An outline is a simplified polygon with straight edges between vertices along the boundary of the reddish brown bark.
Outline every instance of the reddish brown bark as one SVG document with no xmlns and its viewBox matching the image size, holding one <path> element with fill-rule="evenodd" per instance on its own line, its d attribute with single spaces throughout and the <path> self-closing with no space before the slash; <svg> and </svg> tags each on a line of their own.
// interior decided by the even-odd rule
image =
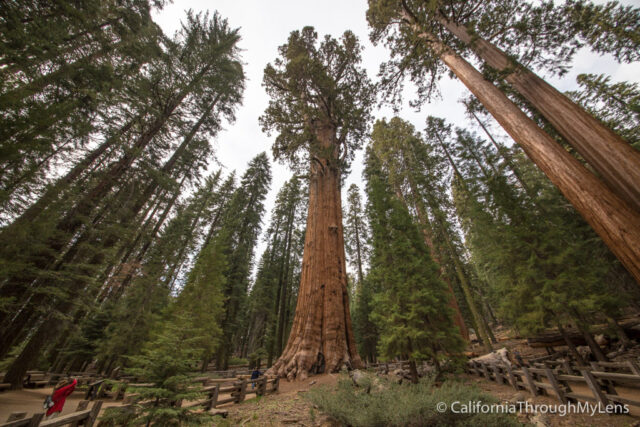
<svg viewBox="0 0 640 427">
<path fill-rule="evenodd" d="M 286 348 L 269 372 L 282 377 L 304 379 L 309 373 L 336 372 L 344 365 L 359 368 L 362 364 L 357 352 L 349 311 L 340 188 L 340 170 L 335 157 L 331 159 L 315 157 L 310 167 L 309 202 L 300 286 L 293 324 Z M 316 131 L 318 139 L 324 148 L 337 147 L 334 127 L 326 125 Z"/>
<path fill-rule="evenodd" d="M 440 23 L 459 39 L 470 46 L 477 55 L 493 68 L 500 71 L 512 71 L 505 76 L 505 80 L 540 112 L 553 126 L 601 176 L 604 182 L 620 197 L 629 203 L 634 210 L 640 211 L 640 153 L 607 127 L 602 124 L 578 105 L 528 69 L 510 59 L 504 52 L 490 42 L 478 37 L 472 37 L 465 27 L 441 18 Z"/>
<path fill-rule="evenodd" d="M 465 60 L 454 53 L 433 35 L 422 32 L 418 26 L 414 24 L 413 28 L 424 41 L 439 54 L 440 58 L 477 98 L 509 134 L 523 149 L 528 156 L 547 176 L 596 232 L 638 282 L 640 282 L 640 214 L 614 193 L 608 187 L 541 129 L 495 86 L 484 78 L 481 73 Z M 414 22 L 408 14 L 404 17 L 409 23 Z"/>
</svg>

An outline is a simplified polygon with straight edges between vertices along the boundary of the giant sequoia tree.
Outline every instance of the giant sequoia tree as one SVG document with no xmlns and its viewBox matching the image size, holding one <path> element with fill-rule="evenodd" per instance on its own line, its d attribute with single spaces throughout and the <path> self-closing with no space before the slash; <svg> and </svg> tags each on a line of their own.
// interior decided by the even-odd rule
<svg viewBox="0 0 640 427">
<path fill-rule="evenodd" d="M 494 2 L 451 2 L 446 6 L 439 2 L 418 2 L 370 0 L 367 17 L 372 28 L 371 38 L 375 42 L 384 40 L 392 52 L 392 60 L 382 67 L 383 80 L 391 91 L 397 93 L 404 76 L 408 75 L 419 84 L 419 93 L 421 100 L 428 98 L 436 89 L 436 83 L 445 66 L 458 77 L 574 206 L 640 283 L 640 214 L 631 203 L 637 185 L 627 179 L 635 175 L 631 164 L 638 154 L 623 142 L 609 145 L 605 142 L 579 150 L 588 159 L 587 153 L 595 158 L 594 168 L 605 177 L 603 166 L 607 151 L 616 151 L 616 158 L 625 158 L 622 174 L 608 170 L 609 178 L 601 180 L 588 170 L 545 132 L 496 86 L 462 56 L 469 47 L 475 48 L 475 39 L 467 39 L 443 24 L 442 10 L 468 17 L 474 14 L 474 4 L 482 12 L 491 12 Z M 587 129 L 605 134 L 611 134 L 610 130 L 602 128 L 591 116 L 575 113 L 575 121 L 588 121 Z M 568 108 L 561 108 L 560 101 L 554 97 L 554 109 L 536 105 L 546 117 L 563 114 Z M 499 66 L 482 57 L 490 67 L 507 73 L 512 62 Z M 550 120 L 559 132 L 564 125 Z M 573 126 L 568 133 L 573 137 L 577 131 Z M 577 147 L 578 138 L 567 138 Z M 542 87 L 542 83 L 534 79 L 528 81 Z M 545 94 L 556 90 L 545 86 Z M 494 19 L 510 15 L 506 12 Z M 535 41 L 545 41 L 542 37 Z"/>
<path fill-rule="evenodd" d="M 339 41 L 327 36 L 318 44 L 318 36 L 312 27 L 306 27 L 300 31 L 292 32 L 287 43 L 279 48 L 280 58 L 265 68 L 264 85 L 272 99 L 261 121 L 264 130 L 278 132 L 273 150 L 276 158 L 288 160 L 294 168 L 309 167 L 309 204 L 302 271 L 295 317 L 287 345 L 283 353 L 271 370 L 278 375 L 290 378 L 305 378 L 309 373 L 338 371 L 345 363 L 356 367 L 361 364 L 355 345 L 349 311 L 340 190 L 342 170 L 349 163 L 367 132 L 374 95 L 373 88 L 364 70 L 359 67 L 361 48 L 356 37 L 350 32 L 345 32 Z"/>
</svg>

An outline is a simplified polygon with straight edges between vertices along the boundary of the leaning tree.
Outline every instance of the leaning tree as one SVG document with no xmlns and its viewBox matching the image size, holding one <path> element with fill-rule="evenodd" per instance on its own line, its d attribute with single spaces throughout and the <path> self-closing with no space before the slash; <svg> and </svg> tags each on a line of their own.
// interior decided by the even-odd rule
<svg viewBox="0 0 640 427">
<path fill-rule="evenodd" d="M 273 146 L 274 158 L 286 161 L 295 169 L 309 168 L 309 202 L 302 270 L 297 305 L 289 340 L 281 356 L 270 370 L 281 377 L 304 379 L 310 373 L 338 371 L 343 365 L 359 366 L 361 361 L 357 353 L 349 311 L 340 190 L 342 172 L 348 165 L 368 132 L 371 108 L 375 101 L 374 89 L 364 70 L 359 66 L 362 49 L 355 35 L 347 30 L 339 40 L 326 36 L 318 45 L 318 35 L 311 26 L 291 33 L 287 43 L 279 48 L 279 58 L 265 68 L 264 85 L 272 100 L 260 120 L 264 131 L 276 131 L 278 135 Z"/>
</svg>

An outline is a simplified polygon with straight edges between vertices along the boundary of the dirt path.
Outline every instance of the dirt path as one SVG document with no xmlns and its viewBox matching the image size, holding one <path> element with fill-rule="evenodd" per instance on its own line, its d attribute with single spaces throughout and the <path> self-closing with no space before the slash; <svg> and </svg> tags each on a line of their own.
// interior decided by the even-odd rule
<svg viewBox="0 0 640 427">
<path fill-rule="evenodd" d="M 325 374 L 311 377 L 303 381 L 295 381 L 289 382 L 285 380 L 280 381 L 279 389 L 277 393 L 258 398 L 252 398 L 240 404 L 225 407 L 229 412 L 227 419 L 218 423 L 219 427 L 234 426 L 254 427 L 265 426 L 314 426 L 331 427 L 339 425 L 334 423 L 326 416 L 313 409 L 312 405 L 302 395 L 312 388 L 322 385 L 336 386 L 339 374 Z"/>
</svg>

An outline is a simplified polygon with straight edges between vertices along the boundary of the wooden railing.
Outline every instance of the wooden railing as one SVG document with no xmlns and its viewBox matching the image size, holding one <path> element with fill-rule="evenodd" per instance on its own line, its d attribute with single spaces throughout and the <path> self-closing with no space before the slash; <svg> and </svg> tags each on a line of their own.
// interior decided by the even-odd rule
<svg viewBox="0 0 640 427">
<path fill-rule="evenodd" d="M 43 420 L 45 413 L 37 413 L 27 419 L 25 412 L 19 413 L 12 413 L 8 418 L 6 422 L 0 425 L 0 427 L 17 427 L 26 426 L 33 427 L 37 426 L 42 427 L 54 427 L 70 425 L 75 426 L 81 425 L 89 427 L 93 426 L 96 421 L 102 406 L 102 401 L 95 402 L 92 407 L 88 410 L 89 401 L 84 400 L 79 402 L 78 406 L 75 412 L 55 418 L 47 420 Z"/>
<path fill-rule="evenodd" d="M 557 399 L 564 404 L 570 401 L 585 401 L 599 403 L 603 405 L 614 404 L 624 404 L 640 408 L 640 401 L 619 396 L 615 386 L 622 387 L 640 388 L 640 368 L 633 362 L 594 362 L 589 366 L 577 366 L 564 361 L 546 361 L 542 364 L 537 363 L 532 367 L 523 366 L 518 368 L 514 368 L 507 364 L 470 361 L 466 367 L 466 371 L 471 374 L 475 374 L 497 383 L 510 385 L 516 390 L 526 390 L 534 396 L 544 394 Z M 585 385 L 589 391 L 588 395 L 574 390 L 576 384 Z M 631 373 L 619 372 L 607 372 L 607 369 L 627 370 Z"/>
<path fill-rule="evenodd" d="M 270 378 L 263 376 L 254 380 L 245 378 L 233 379 L 221 379 L 197 378 L 193 381 L 203 382 L 203 388 L 200 390 L 205 394 L 206 398 L 198 401 L 188 402 L 181 402 L 179 407 L 191 407 L 202 406 L 208 410 L 224 404 L 233 403 L 239 403 L 245 400 L 247 395 L 252 394 L 260 396 L 276 392 L 279 386 L 279 378 Z M 122 398 L 125 404 L 137 402 L 138 396 L 135 392 L 135 388 L 142 388 L 152 385 L 144 384 L 124 384 L 123 392 L 116 395 L 116 399 Z M 127 394 L 127 389 L 134 389 L 133 393 Z"/>
</svg>

